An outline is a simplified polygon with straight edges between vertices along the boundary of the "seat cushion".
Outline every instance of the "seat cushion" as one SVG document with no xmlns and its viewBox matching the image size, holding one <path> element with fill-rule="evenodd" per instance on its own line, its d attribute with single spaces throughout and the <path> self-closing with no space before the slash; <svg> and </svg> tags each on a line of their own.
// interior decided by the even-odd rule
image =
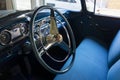
<svg viewBox="0 0 120 80">
<path fill-rule="evenodd" d="M 109 65 L 110 68 L 115 62 L 118 62 L 116 61 L 120 59 L 120 32 L 119 30 L 113 41 L 110 47 L 109 51 L 108 55 L 109 53 L 108 57 L 108 61 Z"/>
<path fill-rule="evenodd" d="M 108 73 L 108 75 L 107 80 L 120 80 L 120 60 L 118 60 L 110 69 Z"/>
<path fill-rule="evenodd" d="M 76 51 L 76 54 L 75 61 L 71 69 L 66 73 L 57 75 L 54 79 L 55 80 L 106 80 L 107 78 L 108 67 L 107 60 L 107 51 L 104 47 L 94 40 L 87 38 L 85 39 L 84 39 L 80 45 L 78 47 Z M 69 62 L 71 58 L 70 57 L 63 67 L 65 67 Z"/>
</svg>

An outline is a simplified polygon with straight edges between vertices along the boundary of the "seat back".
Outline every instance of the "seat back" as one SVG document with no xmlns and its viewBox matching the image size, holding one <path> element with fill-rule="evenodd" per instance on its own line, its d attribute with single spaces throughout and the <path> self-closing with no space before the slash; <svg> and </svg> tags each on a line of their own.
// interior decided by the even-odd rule
<svg viewBox="0 0 120 80">
<path fill-rule="evenodd" d="M 108 62 L 109 68 L 120 59 L 120 32 L 119 30 L 113 41 L 110 47 L 108 55 Z"/>
<path fill-rule="evenodd" d="M 120 57 L 120 32 L 119 30 L 113 41 L 110 47 L 108 55 L 108 61 L 109 69 L 107 79 L 110 80 L 120 80 L 120 59 L 119 61 Z"/>
</svg>

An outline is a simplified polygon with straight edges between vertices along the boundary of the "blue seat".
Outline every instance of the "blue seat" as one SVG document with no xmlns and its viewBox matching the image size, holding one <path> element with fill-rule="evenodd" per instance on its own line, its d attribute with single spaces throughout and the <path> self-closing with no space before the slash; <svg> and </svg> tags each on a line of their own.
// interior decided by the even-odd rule
<svg viewBox="0 0 120 80">
<path fill-rule="evenodd" d="M 102 44 L 95 40 L 90 38 L 85 38 L 81 43 L 76 50 L 76 56 L 75 61 L 72 68 L 66 73 L 62 74 L 58 74 L 54 79 L 55 80 L 120 80 L 120 59 L 119 61 L 120 57 L 120 31 L 119 31 L 116 36 L 111 45 L 109 51 L 105 48 Z M 63 67 L 65 67 L 69 62 L 71 58 L 70 57 Z"/>
</svg>

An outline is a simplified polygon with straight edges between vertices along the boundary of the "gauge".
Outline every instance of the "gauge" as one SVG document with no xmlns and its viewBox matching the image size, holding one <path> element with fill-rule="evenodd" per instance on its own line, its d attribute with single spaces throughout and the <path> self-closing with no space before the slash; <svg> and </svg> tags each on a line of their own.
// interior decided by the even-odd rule
<svg viewBox="0 0 120 80">
<path fill-rule="evenodd" d="M 28 32 L 27 25 L 24 23 L 20 23 L 20 30 L 22 34 L 27 34 Z"/>
<path fill-rule="evenodd" d="M 11 33 L 8 31 L 3 31 L 2 33 L 1 31 L 0 38 L 0 42 L 2 45 L 6 45 L 10 43 L 11 41 Z"/>
<path fill-rule="evenodd" d="M 22 39 L 27 36 L 28 32 L 28 28 L 26 24 L 27 23 L 20 23 L 12 25 L 11 29 L 9 29 L 3 30 L 0 34 L 0 43 L 3 45 L 7 45 L 12 44 Z"/>
</svg>

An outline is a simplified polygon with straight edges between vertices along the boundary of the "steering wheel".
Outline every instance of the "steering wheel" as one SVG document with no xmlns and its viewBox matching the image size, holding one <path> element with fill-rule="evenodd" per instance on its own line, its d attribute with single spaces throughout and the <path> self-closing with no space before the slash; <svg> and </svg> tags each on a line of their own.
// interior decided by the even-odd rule
<svg viewBox="0 0 120 80">
<path fill-rule="evenodd" d="M 50 6 L 42 6 L 38 8 L 33 12 L 32 18 L 31 16 L 30 29 L 30 39 L 32 48 L 35 55 L 38 61 L 44 68 L 53 73 L 58 74 L 64 73 L 68 71 L 72 67 L 75 57 L 75 51 L 76 47 L 75 40 L 73 33 L 73 32 L 70 25 L 67 20 L 64 16 L 63 14 L 62 14 L 56 9 Z M 48 56 L 51 60 L 59 64 L 60 63 L 62 63 L 69 59 L 70 56 L 71 58 L 71 59 L 68 65 L 63 69 L 58 69 L 54 68 L 49 65 L 49 61 L 46 61 L 46 59 L 44 59 L 44 55 Z M 58 47 L 63 50 L 59 51 L 61 52 L 64 51 L 66 52 L 63 59 L 59 59 L 55 58 L 54 57 L 50 55 L 49 50 L 54 47 Z M 62 28 L 63 28 L 61 32 L 60 34 L 61 27 Z M 64 32 L 66 34 L 61 34 Z M 58 55 L 60 53 L 58 52 L 57 52 Z M 47 14 L 47 15 L 45 14 L 46 12 Z M 56 64 L 53 65 L 56 66 Z M 42 16 L 40 15 L 43 14 Z M 65 38 L 63 37 L 66 36 Z"/>
</svg>

